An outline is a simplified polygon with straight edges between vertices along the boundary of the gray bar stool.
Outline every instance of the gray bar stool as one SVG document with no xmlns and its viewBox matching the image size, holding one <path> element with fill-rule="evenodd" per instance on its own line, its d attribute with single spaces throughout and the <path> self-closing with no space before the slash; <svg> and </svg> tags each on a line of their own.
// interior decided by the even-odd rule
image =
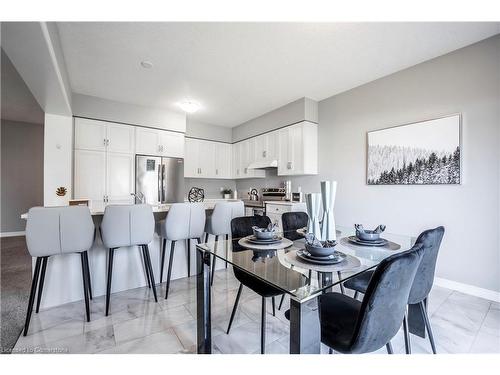
<svg viewBox="0 0 500 375">
<path fill-rule="evenodd" d="M 28 251 L 32 257 L 36 258 L 36 262 L 32 282 L 24 330 L 23 336 L 27 336 L 36 293 L 38 288 L 38 295 L 36 309 L 37 314 L 39 310 L 48 260 L 50 256 L 73 253 L 80 253 L 82 269 L 83 287 L 87 321 L 90 321 L 89 297 L 92 298 L 90 288 L 90 274 L 87 251 L 92 247 L 95 231 L 95 227 L 88 207 L 78 206 L 66 207 L 34 207 L 29 210 L 26 228 L 26 239 Z"/>
<path fill-rule="evenodd" d="M 151 206 L 146 204 L 139 204 L 135 205 L 109 205 L 106 207 L 100 229 L 103 242 L 105 247 L 109 249 L 108 256 L 107 286 L 106 301 L 106 316 L 108 316 L 109 311 L 112 277 L 114 251 L 118 248 L 123 247 L 138 246 L 141 248 L 145 267 L 145 272 L 148 283 L 153 290 L 155 302 L 157 302 L 157 296 L 155 287 L 154 276 L 151 264 L 148 245 L 153 239 L 155 223 Z"/>
<path fill-rule="evenodd" d="M 219 236 L 224 235 L 227 242 L 229 239 L 229 235 L 231 232 L 231 219 L 244 216 L 244 204 L 241 200 L 237 202 L 220 202 L 216 203 L 212 213 L 206 220 L 205 228 L 206 236 L 204 241 L 208 243 L 209 235 L 214 235 L 216 244 L 218 242 Z M 216 257 L 214 256 L 212 265 L 211 284 L 213 284 L 214 275 L 215 271 Z M 227 256 L 227 246 L 226 248 L 226 258 Z M 226 269 L 227 267 L 227 261 L 226 263 Z"/>
<path fill-rule="evenodd" d="M 166 242 L 171 240 L 171 245 L 168 269 L 165 299 L 167 299 L 169 290 L 175 246 L 177 241 L 187 241 L 187 250 L 188 278 L 190 275 L 190 251 L 191 239 L 195 239 L 200 243 L 204 230 L 206 217 L 203 203 L 173 203 L 169 210 L 166 219 L 160 222 L 160 235 L 162 246 L 160 273 L 160 284 L 163 280 L 163 271 L 165 259 L 166 247 Z"/>
</svg>

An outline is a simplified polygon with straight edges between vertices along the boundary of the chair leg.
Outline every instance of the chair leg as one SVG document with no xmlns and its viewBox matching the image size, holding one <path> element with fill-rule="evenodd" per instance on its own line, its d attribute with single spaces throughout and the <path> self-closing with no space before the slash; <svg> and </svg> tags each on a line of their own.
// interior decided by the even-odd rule
<svg viewBox="0 0 500 375">
<path fill-rule="evenodd" d="M 91 281 L 90 270 L 89 266 L 88 253 L 86 250 L 85 252 L 83 252 L 85 260 L 85 264 L 87 275 L 88 276 L 87 278 L 89 297 L 91 301 L 93 298 L 92 294 Z"/>
<path fill-rule="evenodd" d="M 423 301 L 419 303 L 419 304 L 425 324 L 429 337 L 433 354 L 437 353 L 435 345 L 435 343 L 429 319 L 427 312 L 426 306 L 425 306 Z"/>
<path fill-rule="evenodd" d="M 158 302 L 156 289 L 155 284 L 153 269 L 152 268 L 148 245 L 143 245 L 143 247 L 147 264 L 148 272 L 150 279 L 151 288 L 152 288 L 155 301 L 156 302 Z"/>
<path fill-rule="evenodd" d="M 388 342 L 386 345 L 386 349 L 388 354 L 393 354 L 393 350 L 391 342 Z"/>
<path fill-rule="evenodd" d="M 261 354 L 265 354 L 265 345 L 266 317 L 266 301 L 265 297 L 262 297 L 262 301 L 261 326 Z"/>
<path fill-rule="evenodd" d="M 281 297 L 280 304 L 279 302 L 278 310 L 281 310 L 282 305 L 284 301 L 285 295 L 284 293 Z"/>
<path fill-rule="evenodd" d="M 227 260 L 228 256 L 229 238 L 229 234 L 226 234 L 225 237 L 226 242 L 225 251 L 225 257 L 226 259 L 225 266 L 226 270 L 228 268 L 228 264 Z"/>
<path fill-rule="evenodd" d="M 40 272 L 40 268 L 42 259 L 41 257 L 37 257 L 36 260 L 34 273 L 33 275 L 31 288 L 26 318 L 23 336 L 26 336 L 29 328 L 29 325 L 33 308 L 38 282 Z"/>
<path fill-rule="evenodd" d="M 80 252 L 81 258 L 82 277 L 83 283 L 83 292 L 85 304 L 86 318 L 87 322 L 90 322 L 90 314 L 89 301 L 88 282 L 88 278 L 87 271 L 85 263 L 85 256 L 83 252 L 81 254 Z"/>
<path fill-rule="evenodd" d="M 197 243 L 200 244 L 201 244 L 201 238 L 197 238 Z"/>
<path fill-rule="evenodd" d="M 340 283 L 340 289 L 342 294 L 345 294 L 345 291 L 343 283 Z M 341 277 L 341 273 L 339 270 L 337 273 L 339 280 L 341 280 L 342 276 Z"/>
<path fill-rule="evenodd" d="M 332 354 L 333 354 L 333 349 L 331 348 L 329 348 L 329 352 L 327 353 Z"/>
<path fill-rule="evenodd" d="M 167 278 L 166 290 L 165 299 L 169 298 L 168 297 L 170 282 L 171 278 L 171 274 L 173 259 L 175 247 L 175 242 L 177 241 L 171 241 L 171 248 L 170 252 L 168 269 Z"/>
<path fill-rule="evenodd" d="M 191 249 L 191 240 L 189 239 L 187 239 L 187 263 L 188 273 L 188 277 L 190 277 L 190 261 L 191 255 L 190 257 Z"/>
<path fill-rule="evenodd" d="M 407 313 L 405 313 L 403 320 L 403 325 L 405 344 L 405 350 L 406 354 L 411 354 L 411 344 L 409 330 L 408 324 Z"/>
<path fill-rule="evenodd" d="M 43 289 L 46 270 L 48 259 L 48 257 L 44 257 L 42 258 L 41 271 L 40 278 L 38 286 L 38 292 L 36 308 L 35 312 L 39 314 L 39 308 L 40 306 Z"/>
<path fill-rule="evenodd" d="M 211 285 L 213 285 L 213 281 L 214 279 L 216 260 L 217 258 L 214 254 L 213 259 L 212 267 L 211 280 Z M 214 249 L 215 254 L 218 246 L 218 243 L 219 235 L 216 235 L 215 238 Z"/>
<path fill-rule="evenodd" d="M 354 296 L 353 298 L 356 299 L 358 298 L 359 292 L 357 291 L 355 291 Z"/>
<path fill-rule="evenodd" d="M 205 241 L 203 242 L 208 243 L 209 234 L 207 232 L 205 235 Z"/>
<path fill-rule="evenodd" d="M 109 312 L 110 300 L 111 288 L 112 278 L 113 258 L 115 249 L 111 248 L 109 249 L 108 258 L 108 267 L 107 282 L 106 303 L 106 307 L 105 316 L 108 316 Z"/>
<path fill-rule="evenodd" d="M 272 306 L 273 316 L 276 316 L 275 300 L 275 299 L 274 295 L 271 299 L 272 299 Z"/>
<path fill-rule="evenodd" d="M 234 318 L 237 308 L 242 290 L 243 286 L 244 285 L 240 283 L 235 302 L 233 308 L 228 326 L 227 331 L 226 333 L 229 334 L 230 329 L 233 322 Z"/>
<path fill-rule="evenodd" d="M 149 268 L 147 262 L 147 258 L 144 247 L 141 245 L 139 245 L 140 249 L 142 253 L 143 260 L 145 272 L 146 279 L 148 287 L 149 288 L 151 288 L 151 280 L 149 272 Z"/>
<path fill-rule="evenodd" d="M 165 259 L 166 245 L 166 239 L 163 238 L 162 241 L 161 259 L 160 266 L 160 285 L 163 281 L 163 272 Z"/>
</svg>

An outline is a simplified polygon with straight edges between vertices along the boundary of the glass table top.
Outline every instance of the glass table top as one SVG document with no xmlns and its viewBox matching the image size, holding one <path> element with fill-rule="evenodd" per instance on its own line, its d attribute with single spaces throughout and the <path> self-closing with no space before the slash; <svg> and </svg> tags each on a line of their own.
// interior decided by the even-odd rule
<svg viewBox="0 0 500 375">
<path fill-rule="evenodd" d="M 355 232 L 354 228 L 337 227 L 337 241 L 336 250 L 346 254 L 346 259 L 340 263 L 332 265 L 318 265 L 303 260 L 296 255 L 297 251 L 304 249 L 305 239 L 300 239 L 272 245 L 267 245 L 258 249 L 252 249 L 253 245 L 244 240 L 238 238 L 234 239 L 214 241 L 197 245 L 197 249 L 203 252 L 208 252 L 218 258 L 264 281 L 290 295 L 290 297 L 300 302 L 304 302 L 316 296 L 320 293 L 366 270 L 376 267 L 382 260 L 391 255 L 409 249 L 415 242 L 415 237 L 393 234 L 384 232 L 381 237 L 389 241 L 388 245 L 381 247 L 357 245 L 349 241 L 348 237 L 353 236 Z M 287 237 L 287 233 L 279 233 L 280 236 Z M 282 249 L 275 249 L 286 245 L 290 246 Z"/>
</svg>

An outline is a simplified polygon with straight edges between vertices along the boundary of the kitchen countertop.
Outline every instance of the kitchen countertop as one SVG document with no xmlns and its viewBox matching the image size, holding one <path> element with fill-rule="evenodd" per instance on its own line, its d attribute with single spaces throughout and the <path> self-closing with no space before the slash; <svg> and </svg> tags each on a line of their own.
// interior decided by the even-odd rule
<svg viewBox="0 0 500 375">
<path fill-rule="evenodd" d="M 240 201 L 239 199 L 207 199 L 202 202 L 205 206 L 205 210 L 209 210 L 213 209 L 216 203 L 225 201 L 229 202 L 233 202 Z M 160 205 L 152 205 L 153 214 L 154 213 L 168 212 L 170 207 L 173 204 L 162 204 Z M 104 215 L 105 205 L 100 205 L 95 207 L 91 207 L 90 210 L 92 216 Z M 21 216 L 22 219 L 27 219 L 29 213 L 23 213 Z"/>
<path fill-rule="evenodd" d="M 304 204 L 305 204 L 305 202 L 301 202 L 283 201 L 264 201 L 264 204 L 269 204 L 286 205 Z"/>
</svg>

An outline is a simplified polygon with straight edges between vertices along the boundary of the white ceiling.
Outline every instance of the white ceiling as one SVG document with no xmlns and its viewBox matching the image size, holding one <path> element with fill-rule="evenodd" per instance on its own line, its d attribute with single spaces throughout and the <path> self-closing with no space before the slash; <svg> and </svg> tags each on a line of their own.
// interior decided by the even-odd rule
<svg viewBox="0 0 500 375">
<path fill-rule="evenodd" d="M 232 127 L 299 98 L 304 97 L 320 100 L 481 40 L 500 32 L 499 23 L 71 23 L 58 23 L 62 46 L 73 92 L 124 102 L 177 110 L 176 103 L 184 99 L 192 99 L 202 104 L 203 108 L 191 117 L 197 120 L 217 125 Z M 140 64 L 144 59 L 154 63 L 153 69 L 143 69 Z"/>
</svg>

